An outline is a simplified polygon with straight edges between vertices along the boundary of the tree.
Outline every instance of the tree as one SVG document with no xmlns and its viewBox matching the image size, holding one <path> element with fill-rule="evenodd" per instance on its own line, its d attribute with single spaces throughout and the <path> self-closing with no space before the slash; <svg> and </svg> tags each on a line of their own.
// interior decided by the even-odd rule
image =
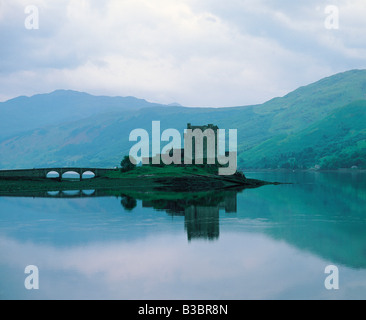
<svg viewBox="0 0 366 320">
<path fill-rule="evenodd" d="M 136 166 L 135 164 L 131 163 L 129 156 L 125 156 L 121 162 L 121 172 L 127 172 L 133 170 Z"/>
</svg>

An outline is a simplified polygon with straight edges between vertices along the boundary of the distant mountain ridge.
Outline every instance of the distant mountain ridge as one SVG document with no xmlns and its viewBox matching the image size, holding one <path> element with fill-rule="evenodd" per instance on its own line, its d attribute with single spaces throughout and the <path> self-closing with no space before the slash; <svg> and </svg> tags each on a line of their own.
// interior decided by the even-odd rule
<svg viewBox="0 0 366 320">
<path fill-rule="evenodd" d="M 366 104 L 366 70 L 352 70 L 326 78 L 298 89 L 281 98 L 275 98 L 261 105 L 227 108 L 187 108 L 174 104 L 169 106 L 150 103 L 133 97 L 125 98 L 98 97 L 72 91 L 56 91 L 50 94 L 36 96 L 28 98 L 20 97 L 0 104 L 0 168 L 7 169 L 48 166 L 96 166 L 109 167 L 117 165 L 133 144 L 127 140 L 132 129 L 143 128 L 151 132 L 151 121 L 161 120 L 162 129 L 175 128 L 182 132 L 188 122 L 199 125 L 213 123 L 224 129 L 238 129 L 238 159 L 240 168 L 306 168 L 318 166 L 325 168 L 352 167 L 366 167 Z"/>
<path fill-rule="evenodd" d="M 57 125 L 68 121 L 72 121 L 78 119 L 84 119 L 97 114 L 113 112 L 131 111 L 143 108 L 158 107 L 164 105 L 148 102 L 145 100 L 132 97 L 118 97 L 96 96 L 87 93 L 68 90 L 57 90 L 47 94 L 38 94 L 31 97 L 22 96 L 0 103 L 0 139 L 13 134 L 50 125 Z"/>
</svg>

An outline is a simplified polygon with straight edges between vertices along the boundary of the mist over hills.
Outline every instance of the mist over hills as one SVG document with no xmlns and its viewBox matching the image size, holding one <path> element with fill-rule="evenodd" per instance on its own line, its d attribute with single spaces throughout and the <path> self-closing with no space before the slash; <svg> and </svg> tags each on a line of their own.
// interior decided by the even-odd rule
<svg viewBox="0 0 366 320">
<path fill-rule="evenodd" d="M 67 122 L 87 118 L 91 116 L 103 113 L 129 111 L 137 110 L 143 108 L 163 106 L 159 104 L 150 103 L 145 100 L 132 97 L 118 97 L 94 96 L 86 93 L 69 90 L 57 90 L 51 93 L 35 95 L 31 97 L 22 96 L 0 103 L 0 138 L 2 138 L 18 133 L 51 125 L 56 125 Z"/>
<path fill-rule="evenodd" d="M 6 169 L 61 166 L 96 166 L 107 167 L 116 166 L 134 143 L 128 141 L 129 134 L 133 129 L 142 128 L 151 132 L 151 121 L 161 121 L 162 130 L 169 128 L 175 128 L 182 132 L 188 123 L 200 125 L 213 123 L 224 129 L 238 129 L 238 159 L 240 168 L 307 168 L 317 166 L 328 168 L 350 167 L 355 166 L 366 168 L 366 70 L 353 70 L 343 73 L 337 74 L 296 90 L 283 97 L 273 99 L 261 105 L 226 108 L 184 108 L 175 103 L 169 106 L 156 104 L 132 97 L 97 97 L 84 93 L 60 90 L 49 94 L 37 95 L 29 98 L 19 97 L 0 104 L 0 169 Z"/>
</svg>

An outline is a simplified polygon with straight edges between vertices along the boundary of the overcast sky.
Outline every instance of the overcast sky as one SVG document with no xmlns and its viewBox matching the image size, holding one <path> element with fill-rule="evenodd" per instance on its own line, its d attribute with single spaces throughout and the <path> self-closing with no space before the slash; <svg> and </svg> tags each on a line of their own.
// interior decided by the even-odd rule
<svg viewBox="0 0 366 320">
<path fill-rule="evenodd" d="M 153 102 L 168 103 L 176 102 L 188 106 L 234 106 L 261 103 L 276 96 L 281 96 L 301 86 L 342 71 L 366 68 L 366 0 L 225 0 L 47 0 L 0 0 L 0 101 L 17 96 L 50 92 L 57 89 L 71 89 L 101 95 L 137 96 Z M 39 10 L 39 30 L 28 30 L 25 26 L 26 15 L 25 7 L 34 4 Z M 326 28 L 325 21 L 330 19 L 324 8 L 330 5 L 339 7 L 339 29 Z"/>
</svg>

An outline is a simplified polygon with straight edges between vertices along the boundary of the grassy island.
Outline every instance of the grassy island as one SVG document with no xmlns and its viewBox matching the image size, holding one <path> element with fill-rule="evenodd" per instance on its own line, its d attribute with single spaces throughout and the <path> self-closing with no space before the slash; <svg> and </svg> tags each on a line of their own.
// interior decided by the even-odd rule
<svg viewBox="0 0 366 320">
<path fill-rule="evenodd" d="M 129 193 L 163 192 L 196 192 L 220 190 L 234 188 L 256 188 L 270 183 L 258 180 L 246 179 L 244 175 L 240 173 L 230 176 L 221 176 L 208 168 L 191 166 L 189 167 L 160 167 L 145 166 L 141 167 L 137 167 L 130 171 L 126 172 L 122 172 L 119 170 L 112 170 L 105 176 L 92 179 L 77 180 L 67 179 L 62 180 L 49 178 L 28 178 L 24 177 L 0 178 L 0 197 L 17 193 L 72 190 L 124 190 Z"/>
</svg>

